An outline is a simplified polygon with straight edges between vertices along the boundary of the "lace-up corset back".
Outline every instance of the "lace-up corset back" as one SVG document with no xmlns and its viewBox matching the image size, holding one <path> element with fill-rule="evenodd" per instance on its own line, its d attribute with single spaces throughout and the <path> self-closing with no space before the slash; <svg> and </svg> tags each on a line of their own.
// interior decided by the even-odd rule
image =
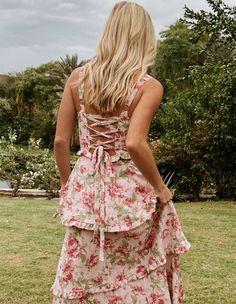
<svg viewBox="0 0 236 304">
<path fill-rule="evenodd" d="M 121 158 L 130 159 L 130 157 L 125 144 L 126 136 L 129 124 L 130 118 L 128 114 L 129 107 L 131 104 L 137 91 L 146 80 L 152 77 L 146 74 L 140 79 L 136 82 L 131 91 L 131 93 L 122 111 L 119 115 L 109 116 L 99 114 L 87 113 L 85 109 L 84 98 L 83 100 L 84 92 L 84 82 L 81 83 L 79 87 L 80 109 L 78 115 L 79 125 L 80 151 L 77 153 L 87 156 L 91 158 L 96 149 L 104 150 L 99 152 L 104 152 L 108 153 L 111 158 L 111 161 L 115 161 Z M 84 74 L 84 70 L 83 66 L 79 71 L 79 78 L 83 80 Z"/>
</svg>

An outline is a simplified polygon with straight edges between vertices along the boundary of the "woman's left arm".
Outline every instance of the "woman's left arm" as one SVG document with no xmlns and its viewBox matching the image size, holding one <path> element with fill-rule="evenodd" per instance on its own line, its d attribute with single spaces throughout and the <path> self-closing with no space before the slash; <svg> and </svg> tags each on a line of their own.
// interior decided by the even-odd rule
<svg viewBox="0 0 236 304">
<path fill-rule="evenodd" d="M 75 119 L 76 111 L 72 93 L 71 88 L 71 84 L 74 80 L 76 72 L 75 69 L 68 78 L 65 85 L 57 117 L 57 121 L 56 130 L 54 141 L 54 153 L 57 165 L 60 173 L 61 189 L 65 186 L 71 172 L 70 163 L 70 143 L 73 131 Z"/>
</svg>

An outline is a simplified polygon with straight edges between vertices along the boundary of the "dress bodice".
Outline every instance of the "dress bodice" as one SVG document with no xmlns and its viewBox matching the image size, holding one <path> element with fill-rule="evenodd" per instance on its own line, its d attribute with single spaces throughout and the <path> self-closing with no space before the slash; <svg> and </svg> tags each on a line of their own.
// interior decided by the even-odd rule
<svg viewBox="0 0 236 304">
<path fill-rule="evenodd" d="M 78 151 L 78 155 L 83 155 L 88 157 L 91 159 L 98 153 L 106 155 L 112 162 L 120 159 L 131 159 L 129 154 L 125 143 L 130 119 L 128 112 L 130 106 L 139 88 L 143 85 L 145 81 L 152 78 L 150 75 L 146 74 L 137 80 L 131 90 L 131 93 L 128 98 L 126 103 L 127 109 L 123 109 L 119 116 L 115 116 L 105 117 L 99 114 L 86 113 L 85 106 L 83 101 L 84 85 L 85 84 L 81 83 L 79 88 L 80 106 L 80 110 L 78 113 L 79 136 L 80 142 L 80 150 Z M 83 76 L 84 70 L 82 67 L 79 72 L 81 79 Z M 107 130 L 99 131 L 97 127 L 102 127 Z M 90 148 L 94 148 L 93 153 L 89 152 Z M 112 151 L 116 153 L 112 155 L 108 152 L 112 150 Z M 97 137 L 103 137 L 103 140 L 98 140 Z"/>
</svg>

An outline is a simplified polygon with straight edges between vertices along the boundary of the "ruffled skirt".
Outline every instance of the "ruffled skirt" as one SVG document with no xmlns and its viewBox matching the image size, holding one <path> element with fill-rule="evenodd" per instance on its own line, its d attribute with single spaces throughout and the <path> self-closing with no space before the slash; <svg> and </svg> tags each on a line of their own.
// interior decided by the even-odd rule
<svg viewBox="0 0 236 304">
<path fill-rule="evenodd" d="M 104 246 L 105 260 L 100 262 L 99 257 L 99 236 L 96 231 L 81 229 L 75 226 L 67 227 L 54 282 L 50 289 L 52 297 L 51 304 L 140 304 L 148 303 L 153 304 L 177 304 L 182 303 L 184 297 L 183 284 L 180 268 L 180 254 L 188 251 L 191 245 L 186 239 L 176 212 L 173 202 L 172 201 L 163 207 L 158 204 L 156 209 L 150 218 L 141 225 L 128 231 L 112 232 L 105 232 L 105 242 Z"/>
</svg>

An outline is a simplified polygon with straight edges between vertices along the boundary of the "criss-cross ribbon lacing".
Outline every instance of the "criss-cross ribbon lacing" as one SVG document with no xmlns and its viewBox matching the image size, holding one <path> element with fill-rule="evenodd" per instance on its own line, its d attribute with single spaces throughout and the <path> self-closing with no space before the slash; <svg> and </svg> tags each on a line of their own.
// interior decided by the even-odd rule
<svg viewBox="0 0 236 304">
<path fill-rule="evenodd" d="M 94 116 L 90 116 L 89 119 L 90 120 L 94 122 L 90 124 L 86 123 L 86 127 L 90 130 L 94 132 L 94 133 L 90 132 L 90 136 L 92 139 L 95 137 L 101 136 L 106 138 L 109 139 L 105 141 L 97 140 L 93 145 L 92 140 L 91 140 L 89 148 L 95 148 L 95 149 L 92 155 L 92 166 L 90 170 L 90 174 L 92 174 L 100 169 L 101 176 L 102 175 L 104 174 L 104 170 L 106 167 L 112 177 L 111 162 L 111 156 L 108 151 L 110 150 L 114 150 L 114 145 L 112 145 L 115 141 L 115 137 L 111 134 L 115 134 L 117 131 L 117 129 L 101 131 L 95 129 L 95 127 L 100 126 L 110 126 L 115 123 L 117 123 L 118 119 L 117 117 L 106 118 L 102 117 L 97 118 Z M 102 160 L 103 160 L 104 164 L 100 165 Z M 101 118 L 104 121 L 100 121 Z"/>
<path fill-rule="evenodd" d="M 104 251 L 105 233 L 104 235 L 105 215 L 106 217 L 105 211 L 104 200 L 97 199 L 99 194 L 104 194 L 105 192 L 104 177 L 107 171 L 110 177 L 114 177 L 115 175 L 112 170 L 112 161 L 111 156 L 108 151 L 110 150 L 114 150 L 114 146 L 115 138 L 113 134 L 118 131 L 115 129 L 113 130 L 99 131 L 94 127 L 99 126 L 107 126 L 113 124 L 117 122 L 119 118 L 113 117 L 106 118 L 99 116 L 99 118 L 94 115 L 88 117 L 93 122 L 89 124 L 86 122 L 86 127 L 91 130 L 90 137 L 93 138 L 98 136 L 102 136 L 108 139 L 105 141 L 98 140 L 94 143 L 91 142 L 89 148 L 94 148 L 91 159 L 92 165 L 88 173 L 96 178 L 96 182 L 99 186 L 97 189 L 95 186 L 95 203 L 94 208 L 95 214 L 99 216 L 99 219 L 96 219 L 96 226 L 94 231 L 94 235 L 98 229 L 100 233 L 100 241 L 99 260 L 104 262 Z"/>
</svg>

